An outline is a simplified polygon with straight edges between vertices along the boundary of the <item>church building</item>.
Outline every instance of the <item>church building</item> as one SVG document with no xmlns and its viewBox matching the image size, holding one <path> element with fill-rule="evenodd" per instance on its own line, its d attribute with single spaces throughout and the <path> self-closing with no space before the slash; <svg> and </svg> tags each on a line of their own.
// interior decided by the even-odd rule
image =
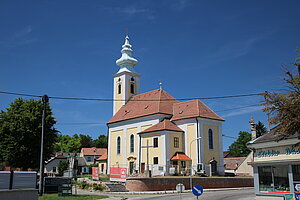
<svg viewBox="0 0 300 200">
<path fill-rule="evenodd" d="M 132 44 L 131 46 L 127 35 L 121 51 L 122 55 L 115 63 L 120 67 L 119 70 L 113 77 L 113 95 L 114 99 L 113 108 L 113 116 L 107 124 L 109 129 L 108 154 L 108 174 L 110 167 L 126 168 L 128 175 L 138 174 L 165 175 L 185 175 L 204 172 L 209 175 L 224 175 L 224 169 L 222 135 L 222 123 L 224 120 L 198 99 L 194 99 L 189 101 L 180 102 L 161 88 L 155 90 L 140 94 L 140 75 L 135 70 L 138 60 L 132 57 Z"/>
</svg>

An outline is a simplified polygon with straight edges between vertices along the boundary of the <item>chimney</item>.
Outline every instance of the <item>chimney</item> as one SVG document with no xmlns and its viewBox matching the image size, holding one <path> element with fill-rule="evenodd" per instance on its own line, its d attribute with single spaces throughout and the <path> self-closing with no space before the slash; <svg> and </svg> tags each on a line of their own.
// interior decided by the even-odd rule
<svg viewBox="0 0 300 200">
<path fill-rule="evenodd" d="M 255 118 L 251 117 L 249 122 L 251 127 L 251 131 L 252 139 L 253 141 L 256 137 L 256 126 L 254 125 L 256 125 L 254 121 L 254 119 Z"/>
</svg>

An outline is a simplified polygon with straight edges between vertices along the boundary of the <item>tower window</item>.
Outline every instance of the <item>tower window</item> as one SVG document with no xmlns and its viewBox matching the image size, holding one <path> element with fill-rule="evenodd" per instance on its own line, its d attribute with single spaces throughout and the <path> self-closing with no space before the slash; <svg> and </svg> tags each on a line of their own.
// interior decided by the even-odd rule
<svg viewBox="0 0 300 200">
<path fill-rule="evenodd" d="M 209 149 L 213 149 L 214 148 L 213 141 L 213 132 L 210 128 L 208 131 L 208 138 L 209 142 L 208 140 L 209 144 Z"/>
<path fill-rule="evenodd" d="M 133 76 L 131 79 L 132 83 L 134 80 Z"/>
<path fill-rule="evenodd" d="M 134 91 L 134 83 L 132 83 L 131 82 L 130 87 L 131 94 L 132 94 L 136 93 Z"/>
<path fill-rule="evenodd" d="M 117 139 L 117 154 L 120 154 L 121 143 L 121 139 L 119 136 Z"/>
<path fill-rule="evenodd" d="M 118 94 L 121 94 L 121 84 L 119 84 L 118 87 Z"/>
</svg>

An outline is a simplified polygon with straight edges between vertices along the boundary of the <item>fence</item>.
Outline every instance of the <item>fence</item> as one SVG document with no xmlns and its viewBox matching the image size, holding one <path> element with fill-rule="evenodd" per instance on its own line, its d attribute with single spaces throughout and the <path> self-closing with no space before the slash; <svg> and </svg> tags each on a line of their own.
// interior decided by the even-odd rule
<svg viewBox="0 0 300 200">
<path fill-rule="evenodd" d="M 4 190 L 21 189 L 36 189 L 37 185 L 37 173 L 35 172 L 29 171 L 31 172 L 23 171 L 0 171 L 0 190 Z"/>
<path fill-rule="evenodd" d="M 145 174 L 145 175 L 156 176 L 187 176 L 198 174 L 198 175 L 202 175 L 211 176 L 212 174 L 212 170 L 211 165 L 198 164 L 193 164 L 192 166 L 188 165 L 180 165 L 182 164 L 177 165 L 167 164 L 169 165 L 151 164 L 148 165 L 146 164 L 139 166 L 138 164 L 129 166 L 124 165 L 126 164 L 121 164 L 119 165 L 112 165 L 107 169 L 114 168 L 126 168 L 127 170 L 127 176 L 135 176 Z M 225 169 L 220 166 L 218 166 L 218 171 L 220 176 L 223 169 L 223 173 Z"/>
</svg>

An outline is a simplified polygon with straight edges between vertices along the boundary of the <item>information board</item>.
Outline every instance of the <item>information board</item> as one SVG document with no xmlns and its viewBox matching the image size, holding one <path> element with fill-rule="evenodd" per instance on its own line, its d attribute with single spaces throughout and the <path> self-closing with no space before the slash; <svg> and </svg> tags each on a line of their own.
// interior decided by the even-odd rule
<svg viewBox="0 0 300 200">
<path fill-rule="evenodd" d="M 127 170 L 126 168 L 110 168 L 110 181 L 125 182 L 126 182 L 126 178 Z"/>
</svg>

